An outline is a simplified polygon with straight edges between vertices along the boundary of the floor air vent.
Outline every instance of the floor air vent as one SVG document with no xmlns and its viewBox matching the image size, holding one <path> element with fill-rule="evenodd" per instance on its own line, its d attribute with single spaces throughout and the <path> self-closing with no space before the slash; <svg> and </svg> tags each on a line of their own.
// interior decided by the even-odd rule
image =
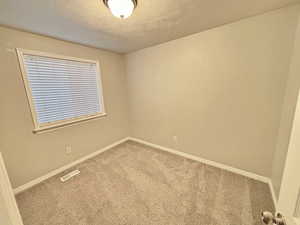
<svg viewBox="0 0 300 225">
<path fill-rule="evenodd" d="M 80 171 L 79 170 L 76 170 L 72 171 L 69 173 L 65 175 L 60 178 L 61 182 L 65 182 L 72 178 L 73 177 L 80 174 Z"/>
</svg>

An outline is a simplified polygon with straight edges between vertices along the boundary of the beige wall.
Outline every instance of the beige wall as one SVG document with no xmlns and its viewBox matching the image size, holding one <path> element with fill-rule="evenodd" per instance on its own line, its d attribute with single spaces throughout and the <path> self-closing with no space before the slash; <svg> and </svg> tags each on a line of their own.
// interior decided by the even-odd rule
<svg viewBox="0 0 300 225">
<path fill-rule="evenodd" d="M 105 51 L 86 47 L 37 35 L 0 27 L 0 104 L 1 108 L 0 117 L 0 151 L 2 151 L 13 186 L 16 187 L 42 175 L 54 169 L 64 165 L 78 158 L 101 148 L 125 137 L 128 135 L 127 92 L 126 90 L 124 56 Z M 76 125 L 45 133 L 37 134 L 32 134 L 33 126 L 30 112 L 18 64 L 15 48 L 22 48 L 42 51 L 76 57 L 99 60 L 101 67 L 106 111 L 108 115 L 104 118 L 96 119 L 76 124 Z M 71 155 L 64 154 L 66 145 L 71 145 L 73 152 Z"/>
<path fill-rule="evenodd" d="M 298 23 L 295 39 L 293 52 L 291 60 L 289 77 L 287 82 L 285 95 L 284 102 L 282 109 L 282 113 L 278 135 L 276 150 L 274 156 L 272 172 L 272 180 L 275 192 L 278 198 L 285 162 L 290 138 L 291 130 L 293 123 L 294 118 L 294 114 L 296 106 L 300 84 L 300 27 L 300 23 Z"/>
<path fill-rule="evenodd" d="M 276 141 L 288 72 L 299 8 L 294 6 L 247 19 L 153 47 L 138 51 L 127 55 L 127 72 L 129 88 L 131 135 L 157 144 L 176 149 L 245 170 L 270 177 L 271 173 L 273 155 L 276 145 Z M 177 142 L 173 140 L 173 136 L 179 137 Z"/>
</svg>

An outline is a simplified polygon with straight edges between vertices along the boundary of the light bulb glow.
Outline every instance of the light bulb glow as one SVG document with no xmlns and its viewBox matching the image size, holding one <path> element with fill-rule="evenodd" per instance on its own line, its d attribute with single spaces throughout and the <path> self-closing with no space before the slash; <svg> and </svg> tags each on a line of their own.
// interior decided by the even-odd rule
<svg viewBox="0 0 300 225">
<path fill-rule="evenodd" d="M 127 18 L 132 14 L 135 7 L 135 6 L 132 0 L 108 0 L 107 3 L 107 5 L 113 15 L 119 18 L 123 19 Z"/>
</svg>

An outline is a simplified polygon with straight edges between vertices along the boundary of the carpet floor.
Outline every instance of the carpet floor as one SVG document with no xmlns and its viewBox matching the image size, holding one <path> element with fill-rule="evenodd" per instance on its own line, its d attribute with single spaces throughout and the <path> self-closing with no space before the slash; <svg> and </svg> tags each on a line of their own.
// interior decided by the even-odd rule
<svg viewBox="0 0 300 225">
<path fill-rule="evenodd" d="M 139 144 L 132 142 L 127 142 L 116 147 L 78 165 L 73 168 L 81 171 L 80 175 L 64 183 L 58 179 L 65 173 L 57 175 L 30 189 L 17 195 L 17 201 L 25 225 L 261 225 L 260 218 L 260 211 L 265 210 L 274 211 L 270 190 L 267 184 L 217 168 Z"/>
</svg>

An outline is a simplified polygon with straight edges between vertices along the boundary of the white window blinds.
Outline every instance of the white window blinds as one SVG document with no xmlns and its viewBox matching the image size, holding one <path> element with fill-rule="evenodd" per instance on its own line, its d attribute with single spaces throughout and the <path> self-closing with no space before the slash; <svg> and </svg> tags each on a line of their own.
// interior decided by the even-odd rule
<svg viewBox="0 0 300 225">
<path fill-rule="evenodd" d="M 33 114 L 37 129 L 54 124 L 60 124 L 69 121 L 73 122 L 79 119 L 84 119 L 105 113 L 104 112 L 102 97 L 102 93 L 98 67 L 98 63 L 88 61 L 72 60 L 64 58 L 52 57 L 34 54 L 30 54 L 22 52 L 22 55 L 24 70 L 26 76 L 24 80 L 27 84 L 27 88 L 29 92 L 30 101 L 32 105 Z"/>
</svg>

